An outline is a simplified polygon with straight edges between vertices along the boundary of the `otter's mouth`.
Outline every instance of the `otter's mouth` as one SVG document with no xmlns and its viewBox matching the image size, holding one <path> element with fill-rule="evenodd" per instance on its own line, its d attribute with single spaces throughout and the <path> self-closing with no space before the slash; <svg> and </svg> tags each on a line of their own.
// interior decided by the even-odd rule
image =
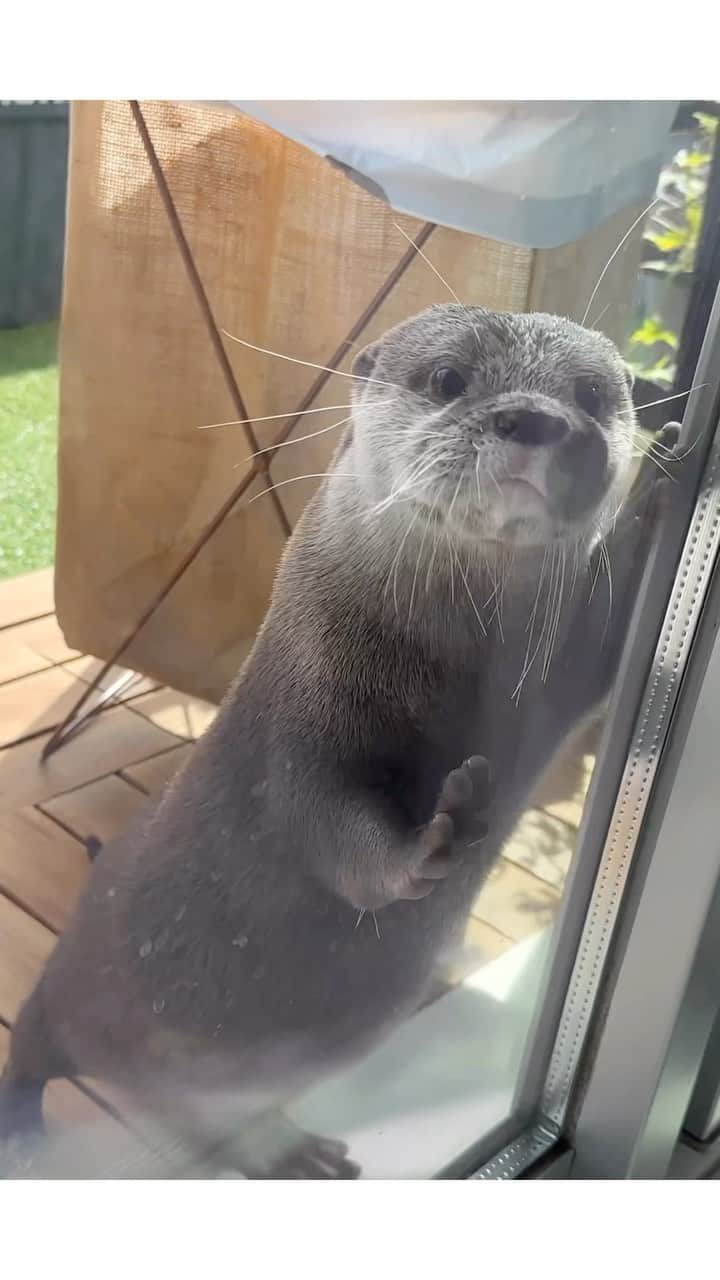
<svg viewBox="0 0 720 1280">
<path fill-rule="evenodd" d="M 538 484 L 523 476 L 513 476 L 498 480 L 498 489 L 509 497 L 539 499 L 546 507 L 547 503 L 547 496 Z"/>
<path fill-rule="evenodd" d="M 498 500 L 497 525 L 499 532 L 522 523 L 540 524 L 545 526 L 551 518 L 551 511 L 547 496 L 538 484 L 525 476 L 512 476 L 498 481 Z"/>
</svg>

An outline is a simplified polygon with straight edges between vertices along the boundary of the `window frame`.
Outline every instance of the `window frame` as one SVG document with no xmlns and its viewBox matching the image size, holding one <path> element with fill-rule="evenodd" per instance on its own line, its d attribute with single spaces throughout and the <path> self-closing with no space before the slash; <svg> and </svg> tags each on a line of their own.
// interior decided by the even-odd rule
<svg viewBox="0 0 720 1280">
<path fill-rule="evenodd" d="M 705 792 L 689 790 L 687 771 L 699 733 L 707 735 L 707 701 L 720 697 L 720 654 L 708 651 L 713 637 L 700 624 L 704 611 L 712 620 L 711 585 L 720 547 L 720 289 L 716 294 L 696 370 L 693 393 L 684 416 L 680 450 L 687 455 L 644 572 L 619 673 L 611 699 L 548 968 L 515 1104 L 521 1130 L 471 1176 L 478 1178 L 511 1178 L 524 1175 L 544 1156 L 563 1155 L 562 1142 L 572 1134 L 571 1176 L 604 1176 L 587 1170 L 613 1167 L 606 1176 L 665 1176 L 634 1171 L 647 1168 L 668 1169 L 683 1117 L 678 1118 L 671 1149 L 667 1149 L 667 1108 L 664 1146 L 650 1157 L 654 1089 L 669 1087 L 675 1032 L 687 1051 L 681 1025 L 690 990 L 677 970 L 673 990 L 656 1004 L 651 1048 L 639 1035 L 636 1005 L 633 1071 L 645 1082 L 633 1109 L 619 1104 L 628 1054 L 622 1038 L 632 1024 L 629 1014 L 658 958 L 669 959 L 653 942 L 652 921 L 669 912 L 681 934 L 684 962 L 699 950 L 703 925 L 701 906 L 712 899 L 716 850 L 706 846 L 688 882 L 670 878 L 668 840 L 692 794 L 693 846 L 712 829 L 714 791 L 709 777 Z M 671 725 L 683 721 L 688 720 L 685 746 L 668 749 Z M 613 1132 L 613 1143 L 597 1151 L 600 1116 Z M 617 959 L 622 924 L 634 920 L 622 962 Z M 650 662 L 648 655 L 648 631 L 657 637 Z M 637 871 L 644 861 L 648 867 L 640 889 Z M 604 1021 L 601 1035 L 595 1034 L 599 1013 Z"/>
</svg>

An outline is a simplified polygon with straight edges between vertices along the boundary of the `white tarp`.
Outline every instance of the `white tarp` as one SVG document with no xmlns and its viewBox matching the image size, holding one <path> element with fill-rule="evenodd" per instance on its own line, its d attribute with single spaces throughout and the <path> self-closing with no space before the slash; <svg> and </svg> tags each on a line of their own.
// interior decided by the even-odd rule
<svg viewBox="0 0 720 1280">
<path fill-rule="evenodd" d="M 226 101 L 222 105 L 238 109 L 344 167 L 360 183 L 388 201 L 396 210 L 460 230 L 531 248 L 550 248 L 579 239 L 621 208 L 652 200 L 677 101 L 550 102 L 306 101 Z"/>
</svg>

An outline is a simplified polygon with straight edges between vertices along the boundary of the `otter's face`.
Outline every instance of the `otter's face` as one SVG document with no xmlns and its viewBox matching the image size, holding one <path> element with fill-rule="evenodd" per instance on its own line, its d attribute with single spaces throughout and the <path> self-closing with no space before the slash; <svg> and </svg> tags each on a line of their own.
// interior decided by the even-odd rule
<svg viewBox="0 0 720 1280">
<path fill-rule="evenodd" d="M 364 380 L 354 383 L 354 446 L 361 482 L 375 507 L 385 511 L 405 503 L 459 537 L 487 543 L 534 546 L 568 542 L 590 546 L 605 534 L 625 494 L 631 461 L 634 418 L 628 374 L 615 346 L 604 336 L 556 316 L 540 314 L 503 314 L 453 304 L 433 307 L 387 333 L 357 358 L 353 372 Z"/>
</svg>

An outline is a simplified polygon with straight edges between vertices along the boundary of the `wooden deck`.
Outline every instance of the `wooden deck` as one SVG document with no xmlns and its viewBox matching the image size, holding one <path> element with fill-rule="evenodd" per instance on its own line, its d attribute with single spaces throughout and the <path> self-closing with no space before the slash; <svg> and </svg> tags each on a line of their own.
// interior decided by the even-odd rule
<svg viewBox="0 0 720 1280">
<path fill-rule="evenodd" d="M 53 727 L 62 719 L 96 666 L 96 660 L 69 650 L 54 616 L 51 570 L 0 583 L 0 1065 L 6 1055 L 10 1028 L 70 913 L 89 870 L 83 839 L 93 833 L 106 840 L 122 829 L 148 797 L 163 786 L 213 719 L 214 707 L 146 680 L 132 688 L 125 699 L 102 713 L 43 766 L 39 754 Z M 452 983 L 550 922 L 557 908 L 576 835 L 581 802 L 577 799 L 528 811 L 476 904 L 468 927 L 466 949 L 446 978 Z M 116 1125 L 124 1116 L 91 1086 L 56 1081 L 47 1091 L 46 1108 L 49 1127 L 62 1130 L 95 1118 Z"/>
</svg>

